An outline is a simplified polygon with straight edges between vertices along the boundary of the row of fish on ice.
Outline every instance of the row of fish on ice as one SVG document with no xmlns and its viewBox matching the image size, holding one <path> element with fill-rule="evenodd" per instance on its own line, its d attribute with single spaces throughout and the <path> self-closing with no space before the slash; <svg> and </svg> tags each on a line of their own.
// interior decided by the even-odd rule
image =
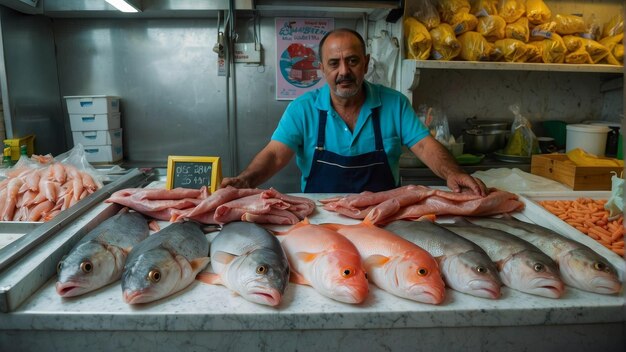
<svg viewBox="0 0 626 352">
<path fill-rule="evenodd" d="M 589 248 L 543 227 L 510 218 L 499 219 L 483 217 L 459 218 L 453 223 L 435 223 L 427 221 L 394 221 L 383 227 L 375 226 L 368 217 L 358 224 L 311 224 L 307 218 L 282 232 L 274 233 L 255 223 L 237 221 L 224 224 L 219 233 L 210 242 L 203 230 L 203 225 L 193 221 L 175 222 L 150 236 L 146 218 L 135 212 L 123 212 L 104 221 L 84 237 L 59 264 L 56 291 L 63 297 L 77 296 L 121 279 L 124 302 L 131 304 L 151 302 L 178 292 L 197 280 L 211 284 L 223 284 L 249 301 L 272 306 L 279 305 L 289 281 L 311 286 L 322 295 L 342 302 L 357 304 L 363 302 L 368 296 L 370 282 L 391 294 L 422 303 L 439 304 L 445 300 L 445 287 L 478 297 L 497 299 L 501 296 L 501 284 L 531 294 L 558 299 L 564 292 L 565 285 L 600 294 L 615 294 L 621 290 L 621 284 L 615 269 L 607 260 Z"/>
</svg>

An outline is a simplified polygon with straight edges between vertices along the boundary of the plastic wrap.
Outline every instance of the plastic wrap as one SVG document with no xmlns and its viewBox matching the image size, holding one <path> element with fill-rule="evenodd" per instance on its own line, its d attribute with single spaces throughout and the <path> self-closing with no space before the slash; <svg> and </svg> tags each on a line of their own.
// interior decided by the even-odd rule
<svg viewBox="0 0 626 352">
<path fill-rule="evenodd" d="M 461 45 L 456 36 L 453 29 L 449 24 L 442 23 L 430 31 L 432 42 L 431 58 L 438 60 L 451 60 L 459 55 L 461 50 Z"/>
<path fill-rule="evenodd" d="M 505 29 L 505 38 L 516 39 L 522 41 L 526 43 L 530 40 L 530 32 L 528 23 L 528 19 L 526 17 L 522 17 L 516 21 L 512 23 L 506 24 Z"/>
<path fill-rule="evenodd" d="M 485 37 L 488 41 L 493 42 L 497 40 L 505 38 L 505 29 L 507 24 L 503 18 L 497 15 L 492 15 L 488 16 L 485 16 L 478 18 L 478 25 L 476 31 Z"/>
<path fill-rule="evenodd" d="M 621 10 L 607 22 L 603 27 L 602 38 L 613 36 L 624 33 L 624 19 Z"/>
<path fill-rule="evenodd" d="M 514 115 L 514 119 L 511 128 L 511 136 L 510 136 L 506 146 L 503 151 L 503 154 L 519 156 L 531 156 L 532 154 L 539 153 L 540 151 L 537 139 L 531 127 L 530 121 L 521 115 L 519 104 L 512 104 L 509 108 Z"/>
<path fill-rule="evenodd" d="M 528 50 L 527 46 L 524 42 L 514 39 L 507 39 L 509 38 L 495 41 L 495 46 L 496 50 L 500 53 L 503 60 L 507 62 L 525 62 L 527 55 Z"/>
<path fill-rule="evenodd" d="M 471 5 L 471 13 L 477 17 L 487 16 L 492 15 L 497 15 L 497 8 L 498 0 L 474 0 L 470 1 Z"/>
<path fill-rule="evenodd" d="M 412 17 L 407 17 L 404 21 L 404 33 L 406 41 L 407 54 L 407 58 L 414 59 L 426 60 L 429 58 L 432 45 L 432 40 L 429 32 L 425 26 L 416 19 Z"/>
<path fill-rule="evenodd" d="M 460 13 L 470 13 L 471 7 L 468 0 L 436 0 L 436 7 L 439 13 L 441 20 L 446 23 L 451 24 L 453 23 L 453 17 Z"/>
<path fill-rule="evenodd" d="M 526 0 L 526 11 L 527 17 L 530 22 L 534 24 L 540 24 L 549 21 L 552 15 L 551 11 L 548 7 L 543 0 Z"/>
<path fill-rule="evenodd" d="M 454 15 L 451 20 L 450 24 L 453 28 L 456 35 L 459 35 L 466 32 L 475 30 L 478 23 L 478 19 L 473 15 L 469 13 L 463 12 Z"/>
<path fill-rule="evenodd" d="M 412 14 L 416 19 L 426 26 L 426 28 L 430 30 L 436 27 L 440 24 L 440 19 L 439 14 L 435 6 L 432 1 L 437 1 L 435 0 L 414 0 L 416 11 Z"/>
<path fill-rule="evenodd" d="M 573 15 L 568 15 L 558 14 L 553 18 L 556 25 L 555 31 L 560 35 L 564 35 L 580 33 L 585 33 L 587 30 L 587 26 L 583 18 L 579 16 Z"/>
<path fill-rule="evenodd" d="M 477 32 L 470 31 L 465 33 L 458 37 L 459 41 L 461 44 L 461 51 L 460 56 L 463 60 L 470 61 L 488 61 L 492 60 L 495 54 L 493 44 L 489 43 L 482 35 Z"/>
<path fill-rule="evenodd" d="M 501 0 L 500 5 L 498 9 L 498 14 L 503 18 L 504 18 L 507 23 L 511 23 L 516 21 L 523 16 L 526 12 L 526 8 L 522 0 Z"/>
</svg>

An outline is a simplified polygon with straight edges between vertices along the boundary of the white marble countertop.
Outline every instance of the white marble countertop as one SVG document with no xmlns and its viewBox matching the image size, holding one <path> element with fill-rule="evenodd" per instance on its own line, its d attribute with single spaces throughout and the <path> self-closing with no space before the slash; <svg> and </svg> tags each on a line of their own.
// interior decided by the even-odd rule
<svg viewBox="0 0 626 352">
<path fill-rule="evenodd" d="M 513 326 L 624 323 L 626 318 L 624 289 L 619 295 L 605 295 L 590 293 L 568 287 L 561 299 L 552 299 L 526 294 L 504 287 L 502 297 L 497 300 L 482 299 L 447 289 L 445 301 L 439 305 L 424 304 L 396 297 L 381 290 L 372 285 L 368 299 L 360 305 L 352 305 L 334 301 L 319 294 L 310 287 L 290 283 L 280 306 L 274 308 L 249 302 L 222 286 L 215 286 L 197 282 L 178 294 L 149 304 L 134 306 L 124 303 L 119 282 L 79 297 L 65 299 L 58 296 L 54 290 L 55 275 L 14 311 L 0 314 L 0 330 L 70 330 L 189 331 L 329 329 L 389 329 L 400 328 Z M 324 211 L 319 207 L 311 218 L 312 223 L 334 222 L 353 223 L 358 221 Z"/>
</svg>

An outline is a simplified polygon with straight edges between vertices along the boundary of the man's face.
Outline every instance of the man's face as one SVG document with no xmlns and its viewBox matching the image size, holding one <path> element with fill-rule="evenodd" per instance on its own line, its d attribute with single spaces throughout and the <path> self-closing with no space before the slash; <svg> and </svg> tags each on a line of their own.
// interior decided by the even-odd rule
<svg viewBox="0 0 626 352">
<path fill-rule="evenodd" d="M 322 56 L 321 69 L 333 95 L 343 98 L 347 98 L 355 96 L 359 93 L 368 67 L 369 55 L 365 56 L 359 40 L 350 33 L 336 33 L 327 37 L 324 43 Z"/>
</svg>

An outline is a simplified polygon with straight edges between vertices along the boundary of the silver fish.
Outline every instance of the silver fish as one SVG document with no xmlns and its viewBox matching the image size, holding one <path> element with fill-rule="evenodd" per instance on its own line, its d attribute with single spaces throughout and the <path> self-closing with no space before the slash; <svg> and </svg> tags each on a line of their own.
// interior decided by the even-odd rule
<svg viewBox="0 0 626 352">
<path fill-rule="evenodd" d="M 198 273 L 197 280 L 211 284 L 221 284 L 229 288 L 251 302 L 273 306 L 279 305 L 288 283 L 290 270 L 287 258 L 277 238 L 267 230 L 255 223 L 243 222 L 232 222 L 223 226 L 220 232 L 211 242 L 210 256 L 213 273 L 205 272 Z"/>
<path fill-rule="evenodd" d="M 149 236 L 149 228 L 146 220 L 141 214 L 134 212 L 127 212 L 117 214 L 103 221 L 80 240 L 58 264 L 58 276 L 56 284 L 56 292 L 63 297 L 70 297 L 80 295 L 95 290 L 120 279 L 127 256 L 131 249 L 143 240 Z"/>
<path fill-rule="evenodd" d="M 513 218 L 467 218 L 472 222 L 481 226 L 502 230 L 525 240 L 533 244 L 553 259 L 559 266 L 561 276 L 567 285 L 586 291 L 603 294 L 615 294 L 621 290 L 621 283 L 615 267 L 606 259 L 585 245 L 561 235 L 554 231 L 539 225 L 529 223 Z"/>
<path fill-rule="evenodd" d="M 462 219 L 457 219 L 454 224 L 441 224 L 446 228 L 479 245 L 489 256 L 498 267 L 502 281 L 508 287 L 527 293 L 552 298 L 559 298 L 564 290 L 564 285 L 559 275 L 558 267 L 554 261 L 532 244 L 505 232 L 476 225 Z"/>
<path fill-rule="evenodd" d="M 445 281 L 448 286 L 455 290 L 475 296 L 485 298 L 496 299 L 500 297 L 500 287 L 502 283 L 495 265 L 484 250 L 476 244 L 437 224 L 429 221 L 395 221 L 383 227 L 414 243 L 428 251 L 437 261 Z"/>
<path fill-rule="evenodd" d="M 150 236 L 132 250 L 125 265 L 122 277 L 122 284 L 123 296 L 126 303 L 132 304 L 152 302 L 175 293 L 185 288 L 193 282 L 197 274 L 206 267 L 209 262 L 209 242 L 201 228 L 202 225 L 194 222 L 181 222 L 172 224 Z"/>
</svg>

